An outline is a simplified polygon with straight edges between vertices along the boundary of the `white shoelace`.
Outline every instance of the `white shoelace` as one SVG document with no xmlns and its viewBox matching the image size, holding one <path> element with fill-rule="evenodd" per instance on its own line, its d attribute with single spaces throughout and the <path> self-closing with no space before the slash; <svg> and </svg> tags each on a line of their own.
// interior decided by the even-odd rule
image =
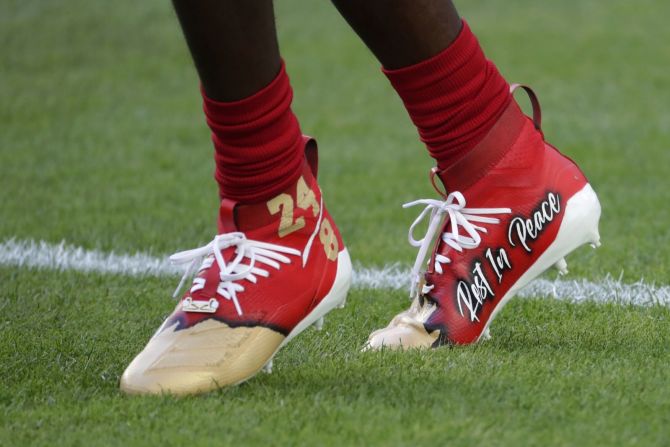
<svg viewBox="0 0 670 447">
<path fill-rule="evenodd" d="M 512 213 L 510 208 L 465 208 L 466 200 L 461 192 L 451 192 L 444 201 L 432 199 L 422 199 L 403 204 L 404 208 L 420 205 L 427 205 L 414 221 L 410 227 L 408 235 L 409 244 L 420 249 L 411 272 L 411 283 L 410 296 L 414 299 L 418 294 L 418 285 L 421 280 L 421 267 L 428 253 L 436 234 L 446 218 L 450 220 L 450 230 L 443 233 L 441 237 L 442 241 L 460 253 L 465 249 L 470 249 L 478 247 L 481 241 L 480 233 L 486 233 L 487 229 L 471 222 L 494 224 L 500 223 L 500 219 L 484 215 Z M 429 226 L 425 235 L 421 240 L 416 240 L 413 235 L 415 228 L 424 218 L 430 212 Z M 447 257 L 436 253 L 434 265 L 435 271 L 440 274 L 444 271 L 441 265 L 452 261 Z M 463 229 L 466 234 L 461 234 L 459 228 Z"/>
<path fill-rule="evenodd" d="M 186 279 L 190 277 L 198 263 L 203 262 L 198 272 L 210 267 L 214 261 L 218 264 L 220 271 L 220 283 L 217 289 L 217 293 L 234 303 L 237 313 L 242 316 L 242 310 L 236 294 L 245 290 L 244 286 L 236 281 L 244 279 L 253 283 L 257 283 L 257 276 L 266 277 L 270 275 L 269 271 L 257 266 L 258 262 L 279 270 L 282 264 L 289 264 L 292 260 L 283 254 L 300 256 L 301 252 L 296 249 L 247 239 L 242 231 L 217 235 L 210 243 L 202 247 L 176 253 L 170 256 L 170 261 L 174 264 L 180 264 L 191 263 L 182 277 L 178 286 L 174 293 L 176 299 Z M 235 247 L 236 256 L 228 263 L 223 259 L 222 251 L 230 247 Z M 199 281 L 196 277 L 192 292 L 204 287 L 204 281 Z M 244 258 L 250 259 L 248 264 L 243 263 Z"/>
</svg>

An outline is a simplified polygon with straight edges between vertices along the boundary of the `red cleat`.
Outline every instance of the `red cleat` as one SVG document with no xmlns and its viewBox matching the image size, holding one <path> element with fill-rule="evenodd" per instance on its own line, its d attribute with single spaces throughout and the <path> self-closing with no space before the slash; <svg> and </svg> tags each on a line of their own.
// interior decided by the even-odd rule
<svg viewBox="0 0 670 447">
<path fill-rule="evenodd" d="M 581 171 L 573 162 L 544 140 L 540 125 L 540 107 L 534 92 L 524 85 L 533 105 L 533 121 L 524 115 L 513 100 L 484 139 L 465 158 L 443 172 L 433 172 L 431 179 L 437 174 L 450 193 L 442 194 L 443 200 L 417 200 L 404 206 L 426 205 L 410 228 L 409 241 L 420 249 L 412 273 L 412 305 L 408 310 L 396 316 L 387 327 L 371 334 L 365 349 L 388 347 L 435 347 L 445 344 L 466 344 L 475 342 L 486 336 L 488 327 L 496 315 L 519 290 L 550 267 L 555 266 L 563 273 L 567 272 L 564 257 L 583 244 L 599 245 L 598 225 L 601 210 L 598 198 Z M 424 239 L 416 240 L 413 235 L 415 228 L 427 216 L 429 220 L 429 227 Z M 419 273 L 426 256 L 430 256 L 425 274 Z"/>
<path fill-rule="evenodd" d="M 121 389 L 128 393 L 152 393 L 195 394 L 242 382 L 250 378 L 263 368 L 270 369 L 272 358 L 282 346 L 312 324 L 319 327 L 325 315 L 334 308 L 343 307 L 351 280 L 351 263 L 339 233 L 325 207 L 316 178 L 316 147 L 314 141 L 306 139 L 308 157 L 312 163 L 304 162 L 302 175 L 292 187 L 266 202 L 242 206 L 228 200 L 222 200 L 219 219 L 219 234 L 207 246 L 171 255 L 172 262 L 192 264 L 181 282 L 198 266 L 197 275 L 172 314 L 166 320 L 142 351 L 127 368 L 121 379 Z"/>
</svg>

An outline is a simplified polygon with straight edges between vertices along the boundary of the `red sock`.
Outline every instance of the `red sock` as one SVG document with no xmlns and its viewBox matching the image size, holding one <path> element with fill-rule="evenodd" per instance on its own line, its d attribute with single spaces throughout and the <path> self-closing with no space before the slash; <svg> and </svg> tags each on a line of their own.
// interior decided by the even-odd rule
<svg viewBox="0 0 670 447">
<path fill-rule="evenodd" d="M 300 174 L 304 152 L 302 135 L 297 118 L 292 112 L 290 107 L 293 95 L 283 61 L 279 73 L 269 85 L 250 97 L 235 102 L 217 102 L 207 97 L 203 90 L 204 110 L 214 143 L 216 168 L 215 178 L 218 183 L 221 197 L 240 202 L 257 202 L 273 197 L 293 184 Z"/>
<path fill-rule="evenodd" d="M 452 44 L 436 56 L 415 65 L 394 70 L 383 70 L 402 100 L 412 120 L 417 127 L 422 141 L 426 144 L 431 156 L 435 159 L 440 170 L 444 170 L 460 159 L 482 139 L 494 124 L 511 100 L 508 84 L 500 74 L 494 64 L 486 59 L 476 38 L 464 20 L 462 29 Z"/>
</svg>

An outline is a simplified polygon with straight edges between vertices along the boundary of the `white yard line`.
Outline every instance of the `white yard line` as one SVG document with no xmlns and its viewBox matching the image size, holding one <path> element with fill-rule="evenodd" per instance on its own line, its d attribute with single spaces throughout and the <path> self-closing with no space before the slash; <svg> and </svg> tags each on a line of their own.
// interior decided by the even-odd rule
<svg viewBox="0 0 670 447">
<path fill-rule="evenodd" d="M 176 276 L 183 273 L 183 269 L 170 265 L 166 257 L 156 257 L 146 253 L 126 254 L 118 254 L 85 249 L 64 243 L 56 244 L 39 241 L 10 239 L 0 243 L 0 265 L 58 270 L 68 270 L 137 276 L 145 275 L 154 276 Z M 655 304 L 670 306 L 670 286 L 653 284 L 642 281 L 630 284 L 608 276 L 603 280 L 594 282 L 583 279 L 558 279 L 554 280 L 540 279 L 534 281 L 518 294 L 524 297 L 548 297 L 575 302 L 589 301 L 639 305 L 651 305 Z M 360 289 L 405 289 L 408 285 L 409 269 L 396 264 L 380 268 L 371 268 L 358 265 L 354 268 L 353 287 Z"/>
</svg>

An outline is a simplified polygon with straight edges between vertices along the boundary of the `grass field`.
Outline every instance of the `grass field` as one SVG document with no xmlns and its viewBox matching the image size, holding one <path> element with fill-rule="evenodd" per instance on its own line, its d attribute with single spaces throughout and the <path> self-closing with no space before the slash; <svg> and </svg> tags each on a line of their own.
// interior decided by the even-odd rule
<svg viewBox="0 0 670 447">
<path fill-rule="evenodd" d="M 119 375 L 171 309 L 174 279 L 33 270 L 4 265 L 0 270 L 0 445 L 465 445 L 670 445 L 670 309 L 662 306 L 643 307 L 590 303 L 577 305 L 545 298 L 512 301 L 493 325 L 491 341 L 475 346 L 406 353 L 359 353 L 368 333 L 407 305 L 405 291 L 353 290 L 346 309 L 332 313 L 321 333 L 310 329 L 276 357 L 274 374 L 258 376 L 244 385 L 197 398 L 125 397 L 118 392 Z M 197 80 L 168 1 L 87 2 L 83 0 L 1 0 L 0 5 L 0 242 L 11 238 L 66 242 L 90 249 L 128 253 L 139 250 L 159 255 L 196 246 L 212 238 L 217 204 L 209 137 L 201 114 Z M 530 83 L 541 96 L 546 136 L 580 164 L 599 193 L 604 210 L 601 231 L 604 246 L 597 251 L 582 249 L 568 259 L 572 277 L 597 281 L 611 274 L 629 283 L 641 280 L 667 285 L 670 269 L 670 181 L 667 174 L 670 156 L 669 3 L 646 0 L 535 2 L 486 0 L 458 4 L 490 56 L 510 81 Z M 404 241 L 415 212 L 401 210 L 400 203 L 432 195 L 427 176 L 430 162 L 400 104 L 373 59 L 327 1 L 280 0 L 277 11 L 282 48 L 296 92 L 295 107 L 304 131 L 319 137 L 322 187 L 354 260 L 366 266 L 413 262 L 415 252 Z"/>
</svg>

